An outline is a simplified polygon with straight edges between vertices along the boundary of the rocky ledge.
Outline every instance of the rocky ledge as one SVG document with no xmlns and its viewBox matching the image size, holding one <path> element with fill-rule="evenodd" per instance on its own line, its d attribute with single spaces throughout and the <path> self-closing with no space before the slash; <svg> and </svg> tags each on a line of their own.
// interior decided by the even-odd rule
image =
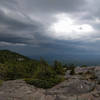
<svg viewBox="0 0 100 100">
<path fill-rule="evenodd" d="M 100 71 L 100 67 L 89 67 L 84 68 L 76 68 L 75 70 L 76 74 L 74 75 L 68 75 L 67 71 L 65 76 L 66 80 L 60 84 L 50 89 L 45 90 L 43 89 L 37 88 L 33 86 L 26 84 L 24 80 L 15 80 L 3 82 L 2 86 L 0 86 L 0 100 L 100 100 Z"/>
</svg>

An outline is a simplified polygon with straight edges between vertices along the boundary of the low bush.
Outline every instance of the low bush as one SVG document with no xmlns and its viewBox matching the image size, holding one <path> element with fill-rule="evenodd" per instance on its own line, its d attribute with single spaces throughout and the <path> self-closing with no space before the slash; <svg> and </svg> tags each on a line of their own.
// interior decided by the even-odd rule
<svg viewBox="0 0 100 100">
<path fill-rule="evenodd" d="M 3 83 L 3 80 L 0 80 L 0 87 Z"/>
<path fill-rule="evenodd" d="M 43 88 L 46 89 L 51 88 L 57 84 L 65 80 L 64 79 L 63 77 L 54 77 L 56 78 L 44 79 L 39 79 L 29 78 L 25 79 L 26 83 L 31 84 L 29 85 L 33 85 L 39 88 Z"/>
</svg>

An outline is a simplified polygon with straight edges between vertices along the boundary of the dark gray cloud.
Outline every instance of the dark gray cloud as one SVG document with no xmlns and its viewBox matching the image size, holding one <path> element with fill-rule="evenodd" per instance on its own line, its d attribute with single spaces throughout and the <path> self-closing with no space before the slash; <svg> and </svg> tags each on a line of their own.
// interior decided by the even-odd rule
<svg viewBox="0 0 100 100">
<path fill-rule="evenodd" d="M 38 11 L 42 13 L 43 12 L 49 13 L 52 12 L 50 13 L 55 12 L 53 13 L 58 12 L 63 12 L 67 11 L 70 12 L 71 10 L 71 12 L 79 10 L 77 11 L 79 11 L 83 8 L 84 4 L 86 4 L 85 0 L 82 1 L 78 0 L 73 0 L 75 1 L 71 0 L 61 0 L 63 1 L 59 0 L 53 0 L 55 1 L 51 0 L 30 0 L 30 2 L 26 0 L 23 0 L 22 2 L 25 6 L 27 9 L 28 10 L 33 11 L 31 10 L 36 11 Z"/>
<path fill-rule="evenodd" d="M 99 30 L 100 24 L 100 1 L 96 0 L 45 0 L 0 0 L 0 48 L 15 50 L 16 51 L 21 52 L 25 49 L 24 54 L 29 55 L 46 55 L 60 55 L 58 56 L 65 55 L 73 55 L 78 54 L 76 55 L 85 54 L 90 54 L 96 53 L 94 54 L 99 54 L 100 46 L 99 48 L 100 38 L 100 28 Z"/>
</svg>

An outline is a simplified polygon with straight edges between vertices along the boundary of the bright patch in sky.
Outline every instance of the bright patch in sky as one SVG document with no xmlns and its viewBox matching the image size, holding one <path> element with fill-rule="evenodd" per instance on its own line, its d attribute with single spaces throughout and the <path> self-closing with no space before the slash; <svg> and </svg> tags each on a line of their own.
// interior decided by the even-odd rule
<svg viewBox="0 0 100 100">
<path fill-rule="evenodd" d="M 59 39 L 59 38 L 62 39 L 78 39 L 84 36 L 86 36 L 91 35 L 94 30 L 92 26 L 88 24 L 78 24 L 78 20 L 73 19 L 66 14 L 61 14 L 56 16 L 57 20 L 57 21 L 53 23 L 50 27 L 50 29 L 52 32 L 51 36 L 52 34 L 54 37 L 55 39 L 55 37 Z"/>
</svg>

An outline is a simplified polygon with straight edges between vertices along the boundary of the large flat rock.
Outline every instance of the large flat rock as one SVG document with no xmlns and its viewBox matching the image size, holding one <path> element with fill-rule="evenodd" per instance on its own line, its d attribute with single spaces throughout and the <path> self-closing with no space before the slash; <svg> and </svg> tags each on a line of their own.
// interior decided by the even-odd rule
<svg viewBox="0 0 100 100">
<path fill-rule="evenodd" d="M 44 93 L 45 91 L 41 89 L 38 89 L 33 86 L 28 85 L 22 80 L 16 80 L 14 81 L 10 81 L 4 82 L 2 86 L 0 88 L 0 100 L 45 100 L 45 96 Z"/>
</svg>

